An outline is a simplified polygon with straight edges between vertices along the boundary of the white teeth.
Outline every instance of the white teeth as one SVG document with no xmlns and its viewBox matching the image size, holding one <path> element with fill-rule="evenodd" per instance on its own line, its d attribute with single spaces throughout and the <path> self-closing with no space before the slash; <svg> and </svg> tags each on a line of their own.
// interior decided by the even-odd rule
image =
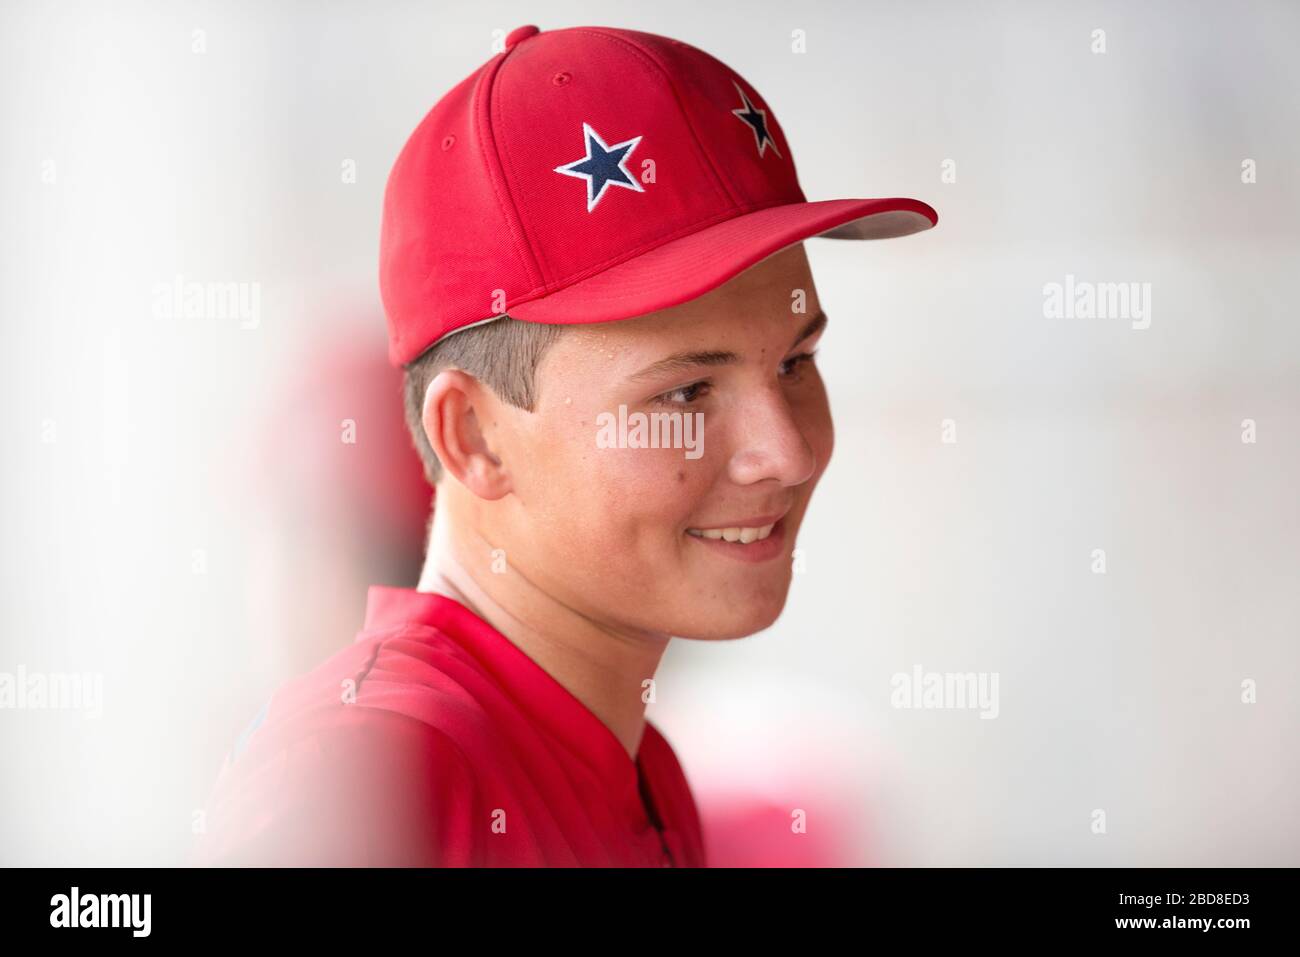
<svg viewBox="0 0 1300 957">
<path fill-rule="evenodd" d="M 760 541 L 769 537 L 774 527 L 775 523 L 760 527 L 736 527 L 705 529 L 688 529 L 688 534 L 698 537 L 715 540 L 723 540 L 734 543 L 749 544 L 755 541 Z"/>
</svg>

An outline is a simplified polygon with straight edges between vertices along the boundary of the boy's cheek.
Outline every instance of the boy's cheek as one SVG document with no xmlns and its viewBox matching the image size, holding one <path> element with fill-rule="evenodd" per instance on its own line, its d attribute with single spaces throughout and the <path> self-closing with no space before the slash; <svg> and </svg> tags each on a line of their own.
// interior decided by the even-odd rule
<svg viewBox="0 0 1300 957">
<path fill-rule="evenodd" d="M 710 448 L 706 442 L 703 457 L 689 458 L 683 448 L 598 448 L 593 420 L 588 415 L 586 424 L 571 421 L 567 430 L 539 430 L 527 447 L 520 448 L 515 473 L 515 485 L 534 520 L 542 520 L 549 536 L 559 537 L 579 548 L 606 550 L 608 543 L 616 543 L 626 557 L 633 558 L 632 541 L 650 542 L 676 533 L 692 514 L 697 514 L 715 476 L 719 445 Z"/>
<path fill-rule="evenodd" d="M 578 486 L 570 488 L 565 496 L 570 520 L 580 529 L 590 548 L 601 552 L 607 568 L 662 561 L 664 545 L 675 545 L 677 537 L 691 515 L 697 512 L 707 484 L 699 463 L 685 460 L 678 449 L 614 449 L 602 451 L 591 460 L 593 466 Z"/>
</svg>

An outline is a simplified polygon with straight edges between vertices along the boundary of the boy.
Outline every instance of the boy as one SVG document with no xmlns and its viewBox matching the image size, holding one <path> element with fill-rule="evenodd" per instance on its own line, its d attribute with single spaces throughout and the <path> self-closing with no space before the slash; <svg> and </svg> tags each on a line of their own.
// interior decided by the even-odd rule
<svg viewBox="0 0 1300 957">
<path fill-rule="evenodd" d="M 805 201 L 781 127 L 755 89 L 719 61 L 676 40 L 608 27 L 541 32 L 529 25 L 511 32 L 502 51 L 443 98 L 416 129 L 394 165 L 385 196 L 380 275 L 392 362 L 405 368 L 407 420 L 437 496 L 424 570 L 416 589 L 372 587 L 364 628 L 350 647 L 278 691 L 226 761 L 196 860 L 207 863 L 492 866 L 703 866 L 706 860 L 695 802 L 670 746 L 644 716 L 658 664 L 671 636 L 722 640 L 752 634 L 774 622 L 787 598 L 796 534 L 834 443 L 829 407 L 812 355 L 826 326 L 801 240 L 810 237 L 885 238 L 927 229 L 938 219 L 926 204 L 906 199 Z"/>
</svg>

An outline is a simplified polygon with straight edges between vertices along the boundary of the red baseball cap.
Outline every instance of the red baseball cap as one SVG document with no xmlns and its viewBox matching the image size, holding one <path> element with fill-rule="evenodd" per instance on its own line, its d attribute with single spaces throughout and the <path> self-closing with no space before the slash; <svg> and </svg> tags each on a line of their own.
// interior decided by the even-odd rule
<svg viewBox="0 0 1300 957">
<path fill-rule="evenodd" d="M 790 244 L 815 236 L 868 239 L 903 236 L 935 225 L 938 214 L 926 203 L 904 198 L 844 199 L 808 202 L 799 184 L 789 143 L 767 102 L 742 76 L 710 55 L 679 41 L 643 32 L 604 27 L 577 27 L 544 32 L 530 24 L 507 35 L 504 49 L 440 99 L 414 131 L 395 162 L 386 187 L 381 234 L 380 284 L 389 330 L 389 360 L 402 366 L 454 331 L 502 317 L 552 324 L 594 323 L 634 317 L 694 299 Z"/>
</svg>

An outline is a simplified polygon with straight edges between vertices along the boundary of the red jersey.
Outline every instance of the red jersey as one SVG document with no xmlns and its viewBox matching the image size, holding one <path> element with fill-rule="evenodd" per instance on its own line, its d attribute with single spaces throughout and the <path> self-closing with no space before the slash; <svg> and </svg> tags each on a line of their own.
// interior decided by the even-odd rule
<svg viewBox="0 0 1300 957">
<path fill-rule="evenodd" d="M 376 585 L 369 590 L 365 625 L 353 644 L 277 691 L 228 755 L 205 815 L 205 828 L 191 861 L 204 865 L 346 866 L 705 866 L 703 842 L 695 801 L 672 748 L 648 721 L 636 759 L 591 711 L 507 638 L 450 597 Z"/>
</svg>

